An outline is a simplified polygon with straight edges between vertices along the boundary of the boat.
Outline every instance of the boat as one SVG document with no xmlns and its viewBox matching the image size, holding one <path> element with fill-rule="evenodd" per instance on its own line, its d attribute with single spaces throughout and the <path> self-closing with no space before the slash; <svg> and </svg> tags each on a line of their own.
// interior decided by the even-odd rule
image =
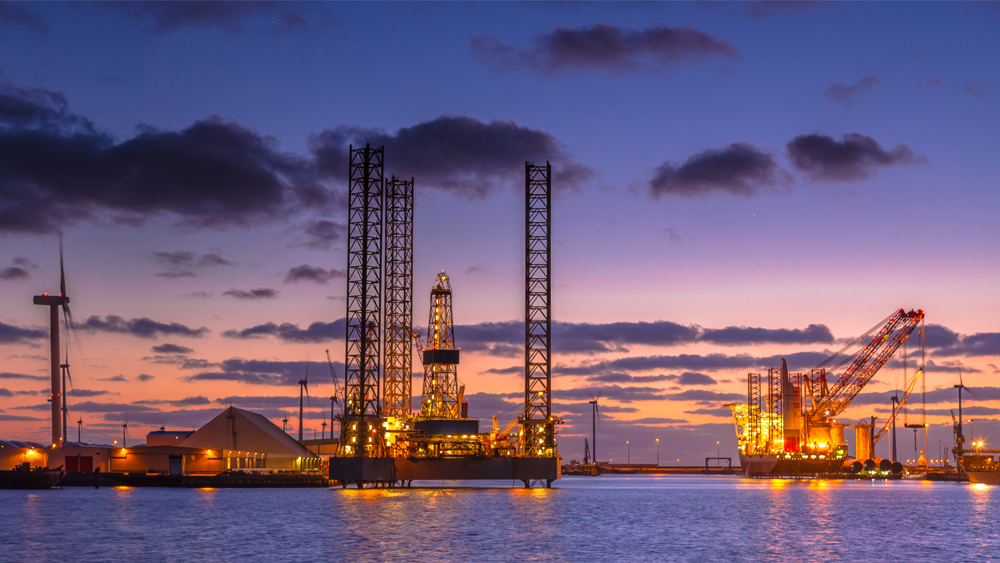
<svg viewBox="0 0 1000 563">
<path fill-rule="evenodd" d="M 50 489 L 58 484 L 65 477 L 65 472 L 61 469 L 36 468 L 31 469 L 26 462 L 25 464 L 13 470 L 0 470 L 0 489 Z"/>
</svg>

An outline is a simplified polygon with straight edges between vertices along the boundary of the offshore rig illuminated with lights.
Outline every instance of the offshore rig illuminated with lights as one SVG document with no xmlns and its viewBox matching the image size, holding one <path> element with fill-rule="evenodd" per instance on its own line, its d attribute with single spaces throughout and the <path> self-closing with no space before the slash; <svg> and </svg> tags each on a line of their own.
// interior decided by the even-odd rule
<svg viewBox="0 0 1000 563">
<path fill-rule="evenodd" d="M 501 430 L 494 416 L 492 431 L 480 433 L 478 419 L 470 418 L 458 372 L 460 352 L 454 338 L 451 280 L 445 271 L 438 274 L 432 287 L 426 348 L 412 326 L 413 270 L 413 180 L 383 178 L 384 148 L 349 148 L 349 200 L 345 381 L 338 455 L 330 459 L 330 478 L 343 486 L 374 487 L 408 486 L 415 480 L 520 480 L 525 487 L 548 486 L 561 476 L 555 428 L 561 421 L 551 413 L 551 166 L 526 162 L 525 378 L 523 410 Z M 416 347 L 423 364 L 423 385 L 419 413 L 412 409 L 412 354 Z"/>
<path fill-rule="evenodd" d="M 747 476 L 803 476 L 874 470 L 890 471 L 903 468 L 898 462 L 875 458 L 874 447 L 890 428 L 924 370 L 922 366 L 908 382 L 902 398 L 892 397 L 891 413 L 877 431 L 874 416 L 849 426 L 836 419 L 851 403 L 925 318 L 922 310 L 908 312 L 900 309 L 809 372 L 789 373 L 784 358 L 780 369 L 770 368 L 762 380 L 762 373 L 748 373 L 747 403 L 727 405 L 733 413 L 737 433 L 742 473 Z M 845 428 L 855 428 L 855 456 L 851 459 L 844 436 Z M 866 343 L 852 354 L 845 353 L 862 343 Z M 920 329 L 921 345 L 923 350 L 923 329 Z"/>
</svg>

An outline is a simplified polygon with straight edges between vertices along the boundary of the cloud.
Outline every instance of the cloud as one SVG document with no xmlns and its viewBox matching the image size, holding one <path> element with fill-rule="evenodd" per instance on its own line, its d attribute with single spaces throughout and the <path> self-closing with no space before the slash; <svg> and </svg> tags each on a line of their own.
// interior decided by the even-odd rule
<svg viewBox="0 0 1000 563">
<path fill-rule="evenodd" d="M 0 322 L 0 345 L 5 344 L 33 344 L 33 341 L 48 338 L 48 332 L 42 329 L 20 327 L 13 325 L 8 325 Z"/>
<path fill-rule="evenodd" d="M 491 36 L 470 36 L 470 48 L 474 57 L 482 63 L 496 70 L 524 69 L 541 75 L 551 75 L 565 71 L 603 70 L 618 75 L 640 71 L 658 71 L 670 65 L 716 58 L 739 60 L 739 53 L 728 41 L 690 27 L 649 26 L 642 30 L 627 29 L 605 24 L 599 24 L 589 27 L 574 28 L 559 27 L 550 33 L 535 36 L 531 48 L 518 48 L 502 44 L 499 40 Z"/>
<path fill-rule="evenodd" d="M 0 388 L 0 397 L 13 397 L 14 393 L 11 391 L 5 388 Z"/>
<path fill-rule="evenodd" d="M 296 385 L 305 374 L 308 366 L 309 372 L 313 374 L 313 381 L 325 385 L 330 383 L 330 376 L 328 367 L 322 363 L 301 361 L 297 362 L 272 361 L 264 360 L 247 360 L 240 358 L 233 358 L 224 361 L 219 365 L 220 371 L 204 372 L 184 378 L 189 382 L 205 381 L 229 381 L 265 385 Z M 338 373 L 343 374 L 342 364 L 334 363 Z"/>
<path fill-rule="evenodd" d="M 555 190 L 576 189 L 593 175 L 590 169 L 574 161 L 555 137 L 547 132 L 520 126 L 513 122 L 494 119 L 487 123 L 468 116 L 444 115 L 435 119 L 400 129 L 393 134 L 378 130 L 343 126 L 322 132 L 311 137 L 311 147 L 321 171 L 329 177 L 347 179 L 348 144 L 382 146 L 391 159 L 393 169 L 406 177 L 417 176 L 420 186 L 430 186 L 474 199 L 483 198 L 504 187 L 520 185 L 524 174 L 524 162 L 528 160 L 540 163 L 552 161 L 552 182 Z"/>
<path fill-rule="evenodd" d="M 699 414 L 727 418 L 732 416 L 732 411 L 727 407 L 717 407 L 713 408 L 701 408 L 689 411 L 685 411 L 685 414 Z"/>
<path fill-rule="evenodd" d="M 34 380 L 35 381 L 49 381 L 51 376 L 37 376 L 33 375 L 23 374 L 8 372 L 0 372 L 0 379 Z"/>
<path fill-rule="evenodd" d="M 960 337 L 957 333 L 950 329 L 941 325 L 933 324 L 927 324 L 924 328 L 924 344 L 927 349 L 945 348 L 959 344 Z"/>
<path fill-rule="evenodd" d="M 173 406 L 198 406 L 211 404 L 210 400 L 203 396 L 193 396 L 182 399 L 166 400 L 141 400 L 135 401 L 135 404 L 148 405 L 154 405 L 165 404 Z"/>
<path fill-rule="evenodd" d="M 699 340 L 724 345 L 741 345 L 765 343 L 786 344 L 832 344 L 835 340 L 829 328 L 824 325 L 811 324 L 805 329 L 769 329 L 750 327 L 729 327 L 722 329 L 705 329 Z"/>
<path fill-rule="evenodd" d="M 733 143 L 720 149 L 711 149 L 692 156 L 679 166 L 666 162 L 657 167 L 653 177 L 649 182 L 649 195 L 654 198 L 672 195 L 688 197 L 705 196 L 717 192 L 746 197 L 757 195 L 763 190 L 785 187 L 791 178 L 775 161 L 772 155 L 746 143 Z"/>
<path fill-rule="evenodd" d="M 18 415 L 4 414 L 0 413 L 0 422 L 10 422 L 33 421 L 38 421 L 43 419 Z"/>
<path fill-rule="evenodd" d="M 122 374 L 117 375 L 105 378 L 98 378 L 99 381 L 118 382 L 124 382 L 129 380 Z"/>
<path fill-rule="evenodd" d="M 267 336 L 274 336 L 284 341 L 301 343 L 314 342 L 324 342 L 332 340 L 342 340 L 346 338 L 346 320 L 342 318 L 329 323 L 315 322 L 305 329 L 300 329 L 298 325 L 289 323 L 278 325 L 274 323 L 267 323 L 240 330 L 226 330 L 222 334 L 225 338 L 246 339 Z"/>
<path fill-rule="evenodd" d="M 231 404 L 240 408 L 252 409 L 273 407 L 280 408 L 287 408 L 297 406 L 299 398 L 296 396 L 230 396 L 216 399 L 215 403 L 226 405 Z M 329 407 L 329 399 L 325 398 L 325 405 Z"/>
<path fill-rule="evenodd" d="M 162 354 L 186 354 L 191 353 L 195 350 L 184 346 L 170 343 L 164 343 L 164 344 L 153 346 L 151 349 L 152 352 Z"/>
<path fill-rule="evenodd" d="M 823 95 L 828 98 L 838 102 L 845 106 L 850 106 L 855 97 L 863 93 L 868 92 L 880 85 L 885 83 L 875 75 L 860 78 L 855 84 L 849 85 L 838 83 L 831 86 L 824 91 Z"/>
<path fill-rule="evenodd" d="M 299 266 L 291 268 L 286 275 L 284 281 L 286 283 L 297 283 L 301 281 L 309 281 L 321 284 L 325 284 L 333 279 L 342 278 L 346 278 L 346 271 L 332 268 L 329 270 L 319 267 L 304 264 Z"/>
<path fill-rule="evenodd" d="M 686 371 L 679 376 L 668 376 L 668 380 L 674 381 L 678 384 L 683 386 L 692 385 L 714 385 L 718 383 L 715 379 L 708 375 L 703 373 Z"/>
<path fill-rule="evenodd" d="M 37 269 L 37 266 L 27 259 L 22 257 L 15 257 L 12 261 L 13 266 L 0 268 L 0 280 L 5 281 L 16 281 L 25 280 L 30 278 L 29 270 L 33 269 Z"/>
<path fill-rule="evenodd" d="M 934 353 L 935 356 L 955 356 L 959 355 L 970 356 L 993 356 L 1000 355 L 1000 333 L 996 332 L 978 333 L 971 335 L 962 337 L 960 342 L 943 347 Z"/>
<path fill-rule="evenodd" d="M 693 401 L 699 404 L 714 404 L 719 402 L 746 401 L 746 395 L 735 393 L 724 393 L 702 389 L 696 390 L 692 389 L 678 393 L 666 395 L 664 398 L 671 401 Z"/>
<path fill-rule="evenodd" d="M 155 377 L 155 376 L 147 374 L 140 374 L 135 378 L 139 381 L 142 382 L 146 382 L 156 378 Z"/>
<path fill-rule="evenodd" d="M 234 289 L 224 292 L 223 295 L 228 295 L 236 298 L 242 300 L 276 299 L 280 293 L 274 289 L 256 288 L 258 289 L 246 290 L 240 290 Z"/>
<path fill-rule="evenodd" d="M 660 426 L 672 424 L 685 424 L 689 421 L 681 419 L 658 417 L 647 417 L 643 418 L 624 421 L 623 423 L 640 426 Z"/>
<path fill-rule="evenodd" d="M 965 85 L 964 90 L 967 94 L 978 97 L 985 97 L 992 93 L 992 89 L 983 81 L 978 80 L 970 82 Z"/>
<path fill-rule="evenodd" d="M 66 98 L 58 92 L 0 86 L 0 233 L 52 233 L 75 222 L 107 218 L 139 225 L 154 217 L 173 218 L 192 227 L 244 226 L 286 217 L 298 206 L 323 206 L 331 201 L 327 188 L 317 182 L 312 160 L 278 151 L 276 140 L 236 123 L 212 116 L 176 132 L 142 126 L 132 138 L 120 141 L 98 130 L 91 122 L 70 112 Z"/>
<path fill-rule="evenodd" d="M 916 155 L 907 145 L 899 145 L 888 151 L 884 149 L 871 137 L 855 133 L 849 133 L 844 136 L 843 141 L 838 141 L 829 136 L 816 134 L 802 135 L 796 137 L 787 143 L 786 147 L 793 165 L 813 181 L 849 182 L 866 179 L 874 175 L 878 168 L 897 165 L 926 164 L 926 158 Z"/>
<path fill-rule="evenodd" d="M 491 368 L 484 370 L 483 374 L 484 373 L 503 375 L 523 375 L 524 371 L 524 365 L 517 365 L 504 368 Z"/>
<path fill-rule="evenodd" d="M 47 25 L 44 19 L 40 13 L 29 8 L 25 2 L 3 1 L 0 4 L 0 24 L 24 26 L 32 29 L 43 36 L 47 33 Z"/>
<path fill-rule="evenodd" d="M 161 3 L 136 3 L 110 4 L 127 15 L 137 19 L 151 20 L 158 32 L 166 33 L 196 28 L 214 28 L 238 35 L 251 30 L 259 29 L 270 32 L 288 33 L 294 31 L 309 31 L 309 25 L 307 19 L 297 11 L 290 9 L 291 4 L 282 2 L 264 2 L 232 3 L 208 1 L 177 1 Z"/>
<path fill-rule="evenodd" d="M 154 274 L 158 277 L 174 278 L 185 277 L 196 277 L 200 271 L 210 267 L 219 266 L 231 266 L 237 263 L 225 259 L 218 253 L 211 253 L 198 256 L 195 252 L 189 251 L 163 252 L 159 251 L 150 254 L 151 259 L 167 270 Z"/>
<path fill-rule="evenodd" d="M 162 335 L 183 336 L 196 338 L 205 336 L 209 332 L 207 328 L 203 327 L 195 329 L 175 322 L 167 323 L 161 323 L 145 317 L 126 320 L 116 315 L 107 315 L 103 320 L 98 316 L 91 316 L 81 324 L 74 324 L 74 327 L 84 331 L 128 334 L 144 338 L 155 338 Z"/>
<path fill-rule="evenodd" d="M 73 389 L 69 390 L 67 394 L 72 397 L 92 397 L 106 395 L 118 395 L 120 394 L 104 390 L 99 390 L 77 389 Z"/>
<path fill-rule="evenodd" d="M 631 403 L 637 401 L 658 401 L 666 398 L 666 391 L 653 387 L 624 386 L 614 385 L 602 385 L 569 389 L 555 389 L 552 393 L 553 398 L 560 400 L 588 401 L 596 397 L 613 400 L 622 403 Z"/>
<path fill-rule="evenodd" d="M 963 416 L 987 416 L 1000 414 L 1000 408 L 977 406 L 963 406 Z M 927 409 L 925 414 L 932 415 L 942 415 L 947 416 L 955 413 L 954 409 L 943 408 L 945 409 Z"/>
<path fill-rule="evenodd" d="M 347 228 L 345 225 L 333 221 L 325 220 L 313 220 L 306 222 L 302 228 L 303 233 L 306 237 L 305 241 L 296 245 L 319 250 L 328 250 L 336 243 L 346 238 Z"/>
<path fill-rule="evenodd" d="M 592 381 L 606 383 L 650 383 L 671 380 L 680 376 L 664 375 L 666 374 L 643 376 L 637 376 L 621 372 L 607 372 L 588 377 L 587 380 Z M 523 374 L 523 368 L 521 370 Z"/>
</svg>

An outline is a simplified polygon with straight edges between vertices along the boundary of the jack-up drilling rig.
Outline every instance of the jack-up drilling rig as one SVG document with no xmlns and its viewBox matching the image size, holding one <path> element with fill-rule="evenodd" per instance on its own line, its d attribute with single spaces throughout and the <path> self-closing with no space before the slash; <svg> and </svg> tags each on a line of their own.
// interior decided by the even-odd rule
<svg viewBox="0 0 1000 563">
<path fill-rule="evenodd" d="M 742 470 L 745 475 L 778 476 L 831 473 L 840 470 L 848 459 L 847 445 L 844 439 L 844 424 L 836 420 L 925 318 L 922 310 L 908 312 L 900 309 L 813 369 L 803 373 L 790 373 L 783 358 L 781 369 L 768 369 L 766 393 L 762 393 L 761 373 L 748 373 L 748 403 L 728 405 L 733 414 L 737 430 Z M 856 427 L 861 449 L 856 452 L 858 457 L 869 457 L 876 441 L 872 423 L 859 423 Z M 894 405 L 894 413 L 901 409 L 916 380 L 923 372 L 922 367 L 913 378 L 903 399 Z M 852 354 L 845 354 L 866 340 L 865 344 Z"/>
</svg>

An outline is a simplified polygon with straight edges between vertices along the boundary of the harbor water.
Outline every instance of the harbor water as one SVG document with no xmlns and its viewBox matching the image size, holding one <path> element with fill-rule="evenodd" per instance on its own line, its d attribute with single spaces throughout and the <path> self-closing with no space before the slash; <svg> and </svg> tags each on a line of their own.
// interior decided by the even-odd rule
<svg viewBox="0 0 1000 563">
<path fill-rule="evenodd" d="M 562 478 L 552 489 L 524 490 L 508 482 L 460 483 L 414 489 L 249 489 L 73 488 L 39 491 L 0 490 L 0 561 L 62 562 L 67 561 L 198 561 L 423 561 L 446 562 L 503 561 L 875 561 L 1000 561 L 1000 487 L 954 483 L 895 481 L 750 480 L 721 476 L 607 476 Z"/>
</svg>

